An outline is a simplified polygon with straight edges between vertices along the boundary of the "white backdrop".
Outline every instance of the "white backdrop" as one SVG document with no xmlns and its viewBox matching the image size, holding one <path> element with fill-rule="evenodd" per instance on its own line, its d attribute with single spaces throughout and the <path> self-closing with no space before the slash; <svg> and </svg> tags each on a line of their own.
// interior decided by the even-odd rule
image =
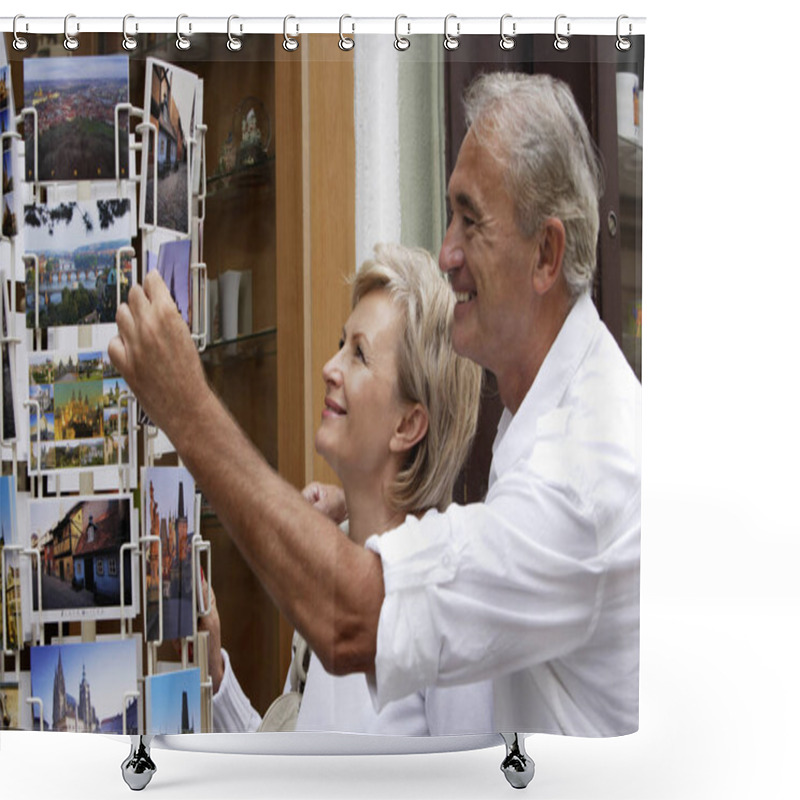
<svg viewBox="0 0 800 800">
<path fill-rule="evenodd" d="M 566 5 L 508 2 L 501 8 L 473 1 L 404 0 L 396 6 L 351 0 L 339 7 L 307 0 L 268 5 L 249 0 L 224 8 L 166 0 L 64 2 L 44 0 L 28 7 L 12 2 L 6 13 L 171 16 L 186 12 L 209 15 L 375 16 L 404 13 L 410 16 L 546 16 L 646 16 L 646 136 L 644 170 L 644 470 L 642 604 L 641 731 L 632 737 L 603 741 L 534 737 L 527 742 L 538 768 L 527 797 L 653 800 L 795 798 L 798 784 L 795 763 L 800 694 L 796 661 L 800 628 L 800 534 L 796 506 L 799 395 L 797 359 L 800 267 L 795 240 L 799 170 L 795 130 L 789 116 L 797 67 L 792 59 L 799 12 L 794 7 L 767 2 L 727 17 L 713 16 L 697 3 L 626 4 L 572 0 Z M 478 798 L 509 797 L 512 792 L 498 770 L 502 749 L 419 757 L 282 758 L 154 752 L 159 770 L 146 793 L 157 798 Z M 130 797 L 118 770 L 128 747 L 105 737 L 15 733 L 0 735 L 0 782 L 3 797 Z"/>
</svg>

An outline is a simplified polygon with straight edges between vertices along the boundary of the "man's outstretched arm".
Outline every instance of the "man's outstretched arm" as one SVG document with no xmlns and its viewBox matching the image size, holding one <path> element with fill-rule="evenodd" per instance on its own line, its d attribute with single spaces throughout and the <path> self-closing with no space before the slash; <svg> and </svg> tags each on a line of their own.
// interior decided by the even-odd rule
<svg viewBox="0 0 800 800">
<path fill-rule="evenodd" d="M 235 543 L 279 608 L 308 641 L 328 671 L 335 674 L 374 670 L 377 628 L 384 591 L 380 557 L 356 545 L 273 471 L 209 386 L 188 329 L 157 271 L 146 276 L 142 287 L 132 286 L 127 303 L 120 306 L 117 314 L 118 334 L 109 345 L 109 356 L 152 421 L 165 432 Z"/>
</svg>

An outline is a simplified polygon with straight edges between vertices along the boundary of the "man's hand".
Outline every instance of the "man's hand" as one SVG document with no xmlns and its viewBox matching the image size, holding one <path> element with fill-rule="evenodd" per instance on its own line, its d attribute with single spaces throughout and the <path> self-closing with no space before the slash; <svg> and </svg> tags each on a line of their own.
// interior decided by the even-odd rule
<svg viewBox="0 0 800 800">
<path fill-rule="evenodd" d="M 347 512 L 345 496 L 343 490 L 336 485 L 322 484 L 315 481 L 307 485 L 302 491 L 303 497 L 315 508 L 337 524 L 341 524 L 347 517 Z"/>
<path fill-rule="evenodd" d="M 120 304 L 116 316 L 118 333 L 109 344 L 108 350 L 110 358 L 153 423 L 162 429 L 175 442 L 176 426 L 183 422 L 189 427 L 195 425 L 197 419 L 192 410 L 199 409 L 210 392 L 197 351 L 189 331 L 160 275 L 154 270 L 146 275 L 142 286 L 135 285 L 131 288 L 127 303 Z"/>
</svg>

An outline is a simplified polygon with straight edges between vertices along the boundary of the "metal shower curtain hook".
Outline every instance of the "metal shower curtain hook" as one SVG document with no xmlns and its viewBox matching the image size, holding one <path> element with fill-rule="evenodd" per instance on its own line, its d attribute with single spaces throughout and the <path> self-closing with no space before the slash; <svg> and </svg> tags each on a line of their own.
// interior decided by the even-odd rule
<svg viewBox="0 0 800 800">
<path fill-rule="evenodd" d="M 401 14 L 396 16 L 395 21 L 395 36 L 394 47 L 399 51 L 406 51 L 410 46 L 410 39 L 399 35 L 399 21 L 402 19 L 407 19 L 407 15 Z M 407 35 L 410 35 L 410 24 L 407 22 Z"/>
<path fill-rule="evenodd" d="M 513 20 L 512 14 L 504 14 L 500 20 L 500 40 L 499 44 L 500 48 L 507 51 L 511 50 L 515 47 L 516 23 L 512 21 L 512 31 L 511 35 L 506 34 L 504 28 L 505 22 L 508 18 Z"/>
<path fill-rule="evenodd" d="M 228 40 L 226 45 L 229 51 L 236 52 L 242 48 L 242 42 L 241 38 L 235 37 L 232 33 L 232 22 L 240 18 L 235 15 L 228 16 L 227 31 Z M 240 34 L 242 29 L 240 24 Z"/>
<path fill-rule="evenodd" d="M 353 49 L 355 43 L 353 38 L 344 36 L 343 29 L 343 23 L 345 19 L 352 19 L 351 15 L 345 14 L 340 17 L 339 24 L 339 35 L 340 39 L 339 44 L 339 48 L 344 51 L 348 51 Z M 351 25 L 353 34 L 355 30 L 355 22 Z"/>
<path fill-rule="evenodd" d="M 127 24 L 129 19 L 134 19 L 134 15 L 130 14 L 126 14 L 123 18 L 122 29 L 123 38 L 122 43 L 123 48 L 128 51 L 132 51 L 137 47 L 138 43 L 136 39 L 128 34 L 127 29 Z"/>
<path fill-rule="evenodd" d="M 559 21 L 562 19 L 567 19 L 567 16 L 563 14 L 556 15 L 554 26 L 554 33 L 555 37 L 554 44 L 555 49 L 562 51 L 566 51 L 569 47 L 570 23 L 568 20 L 566 27 L 566 37 L 561 35 L 559 32 Z"/>
<path fill-rule="evenodd" d="M 460 35 L 460 24 L 455 14 L 449 14 L 445 17 L 444 26 L 444 36 L 443 45 L 448 51 L 452 51 L 458 48 L 459 44 L 458 36 Z M 448 30 L 448 24 L 451 19 L 456 19 L 456 32 L 455 36 L 451 35 Z"/>
<path fill-rule="evenodd" d="M 299 43 L 296 38 L 289 35 L 288 30 L 288 21 L 297 19 L 291 15 L 287 15 L 284 19 L 283 33 L 284 37 L 283 48 L 287 51 L 291 52 L 295 50 L 299 47 Z M 296 31 L 299 32 L 296 24 Z"/>
<path fill-rule="evenodd" d="M 15 50 L 20 51 L 27 49 L 28 45 L 28 40 L 20 36 L 17 29 L 19 20 L 25 19 L 24 15 L 18 14 L 13 18 L 13 46 Z M 25 28 L 27 29 L 27 22 Z"/>
<path fill-rule="evenodd" d="M 76 14 L 66 14 L 64 21 L 64 40 L 63 45 L 66 50 L 73 51 L 77 49 L 79 45 L 78 39 L 70 34 L 68 28 L 69 20 L 76 18 Z M 76 23 L 76 33 L 79 29 L 79 23 Z"/>
<path fill-rule="evenodd" d="M 180 50 L 188 50 L 191 45 L 190 40 L 181 32 L 180 28 L 181 20 L 188 18 L 188 14 L 179 14 L 176 20 L 176 47 Z M 191 22 L 188 29 L 191 31 Z"/>
<path fill-rule="evenodd" d="M 621 35 L 621 24 L 623 20 L 630 19 L 625 15 L 620 15 L 617 19 L 616 29 L 617 37 L 616 47 L 619 51 L 624 52 L 630 49 L 631 43 L 629 39 Z M 632 32 L 632 26 L 630 22 L 628 24 L 628 36 L 630 36 Z"/>
</svg>

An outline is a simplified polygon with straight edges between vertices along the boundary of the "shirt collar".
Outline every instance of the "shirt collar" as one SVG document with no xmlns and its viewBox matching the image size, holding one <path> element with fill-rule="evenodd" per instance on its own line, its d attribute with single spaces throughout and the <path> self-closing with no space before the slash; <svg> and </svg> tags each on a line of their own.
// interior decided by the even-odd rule
<svg viewBox="0 0 800 800">
<path fill-rule="evenodd" d="M 492 473 L 501 472 L 517 459 L 530 445 L 530 432 L 534 431 L 536 422 L 540 415 L 557 407 L 561 401 L 567 388 L 597 333 L 600 323 L 599 316 L 588 291 L 581 294 L 572 307 L 534 380 L 516 414 L 512 415 L 508 409 L 503 410 L 493 448 Z"/>
</svg>

